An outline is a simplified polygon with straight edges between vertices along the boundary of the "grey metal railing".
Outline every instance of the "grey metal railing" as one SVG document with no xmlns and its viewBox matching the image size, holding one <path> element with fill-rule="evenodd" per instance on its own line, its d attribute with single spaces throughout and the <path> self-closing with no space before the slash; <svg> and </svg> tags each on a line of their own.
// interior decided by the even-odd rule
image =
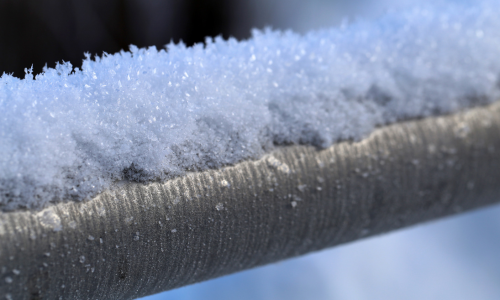
<svg viewBox="0 0 500 300">
<path fill-rule="evenodd" d="M 374 235 L 494 203 L 500 200 L 500 102 L 486 107 L 474 108 L 456 114 L 398 123 L 382 127 L 360 142 L 339 142 L 327 149 L 320 150 L 307 146 L 289 146 L 280 148 L 257 161 L 249 161 L 221 169 L 189 174 L 163 183 L 123 183 L 85 203 L 70 202 L 54 205 L 42 211 L 23 211 L 0 213 L 0 294 L 15 299 L 131 299 L 186 285 Z"/>
</svg>

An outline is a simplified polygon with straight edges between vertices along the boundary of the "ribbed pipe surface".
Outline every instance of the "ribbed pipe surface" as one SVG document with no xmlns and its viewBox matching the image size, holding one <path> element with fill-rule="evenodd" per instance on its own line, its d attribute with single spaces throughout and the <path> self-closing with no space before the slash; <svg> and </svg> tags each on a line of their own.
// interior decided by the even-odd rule
<svg viewBox="0 0 500 300">
<path fill-rule="evenodd" d="M 86 203 L 61 203 L 41 211 L 20 211 L 0 214 L 0 294 L 12 299 L 132 299 L 269 263 L 493 203 L 500 200 L 500 102 L 487 107 L 475 108 L 451 115 L 398 123 L 380 128 L 360 142 L 340 142 L 323 151 L 307 146 L 282 147 L 259 160 L 244 162 L 223 169 L 194 173 L 162 183 L 124 183 Z"/>
</svg>

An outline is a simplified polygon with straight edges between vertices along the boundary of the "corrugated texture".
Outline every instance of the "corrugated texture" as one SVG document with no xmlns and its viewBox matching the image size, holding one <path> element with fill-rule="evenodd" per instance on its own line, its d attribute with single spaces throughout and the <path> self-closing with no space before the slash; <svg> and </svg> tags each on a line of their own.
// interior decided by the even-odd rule
<svg viewBox="0 0 500 300">
<path fill-rule="evenodd" d="M 306 253 L 489 204 L 500 200 L 500 103 L 488 107 L 476 108 L 453 115 L 400 123 L 380 128 L 361 142 L 341 142 L 325 150 L 302 146 L 283 147 L 260 160 L 212 171 L 195 173 L 163 183 L 140 184 L 126 183 L 98 196 L 90 202 L 57 204 L 41 212 L 23 211 L 0 214 L 0 294 L 16 299 L 130 299 L 174 288 Z"/>
</svg>

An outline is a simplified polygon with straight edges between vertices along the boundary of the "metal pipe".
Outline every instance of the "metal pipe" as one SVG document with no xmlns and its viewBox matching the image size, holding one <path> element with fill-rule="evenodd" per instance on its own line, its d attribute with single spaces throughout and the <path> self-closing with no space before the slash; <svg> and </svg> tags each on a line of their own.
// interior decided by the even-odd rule
<svg viewBox="0 0 500 300">
<path fill-rule="evenodd" d="M 131 299 L 171 289 L 284 259 L 494 203 L 500 200 L 500 102 L 486 107 L 474 108 L 456 114 L 397 123 L 376 129 L 370 136 L 358 142 L 340 142 L 323 151 L 309 146 L 291 146 L 281 147 L 259 160 L 242 162 L 222 169 L 193 173 L 169 181 L 144 184 L 130 182 L 119 184 L 89 201 L 60 203 L 40 211 L 0 212 L 0 294 L 12 299 Z"/>
</svg>

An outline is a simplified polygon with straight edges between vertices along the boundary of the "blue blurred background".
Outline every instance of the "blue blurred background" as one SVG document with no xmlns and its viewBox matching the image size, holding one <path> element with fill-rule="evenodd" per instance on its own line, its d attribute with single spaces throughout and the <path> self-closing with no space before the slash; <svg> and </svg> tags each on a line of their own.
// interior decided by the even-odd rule
<svg viewBox="0 0 500 300">
<path fill-rule="evenodd" d="M 357 242 L 317 253 L 144 298 L 148 300 L 159 299 L 241 299 L 500 299 L 500 205 L 480 210 Z M 423 3 L 440 2 L 445 4 L 454 0 L 361 0 L 355 1 L 337 0 L 109 0 L 0 0 L 0 73 L 10 73 L 23 78 L 25 69 L 33 65 L 35 74 L 40 72 L 45 64 L 52 68 L 57 61 L 69 61 L 75 66 L 80 66 L 85 52 L 101 55 L 104 51 L 111 53 L 126 49 L 131 43 L 141 47 L 155 45 L 160 48 L 172 40 L 176 42 L 182 40 L 188 45 L 203 41 L 205 36 L 221 35 L 226 38 L 232 36 L 241 39 L 250 37 L 250 29 L 271 26 L 276 29 L 292 29 L 302 33 L 315 29 L 336 26 L 345 18 L 352 20 L 358 17 L 372 19 L 390 9 L 394 10 Z"/>
</svg>

